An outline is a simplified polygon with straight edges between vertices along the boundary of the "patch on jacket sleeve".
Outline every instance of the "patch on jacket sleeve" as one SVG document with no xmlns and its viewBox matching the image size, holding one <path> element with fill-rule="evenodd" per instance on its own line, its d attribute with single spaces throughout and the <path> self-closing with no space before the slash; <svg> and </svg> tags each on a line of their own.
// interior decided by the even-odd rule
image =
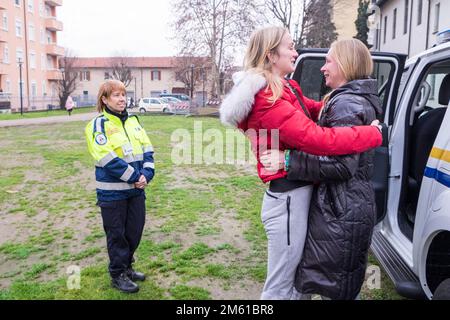
<svg viewBox="0 0 450 320">
<path fill-rule="evenodd" d="M 106 137 L 103 133 L 99 134 L 95 137 L 95 142 L 99 145 L 101 146 L 106 145 L 107 141 L 108 141 Z"/>
</svg>

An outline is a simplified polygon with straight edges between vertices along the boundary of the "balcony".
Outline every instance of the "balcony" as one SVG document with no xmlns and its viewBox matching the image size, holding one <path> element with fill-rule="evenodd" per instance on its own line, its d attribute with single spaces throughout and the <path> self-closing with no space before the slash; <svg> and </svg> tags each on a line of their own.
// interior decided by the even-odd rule
<svg viewBox="0 0 450 320">
<path fill-rule="evenodd" d="M 63 23 L 60 21 L 55 18 L 57 17 L 47 17 L 45 20 L 45 26 L 47 30 L 54 31 L 62 31 L 63 29 Z"/>
<path fill-rule="evenodd" d="M 7 9 L 8 4 L 7 6 L 7 4 L 8 0 L 0 0 L 0 10 L 4 10 Z"/>
<path fill-rule="evenodd" d="M 63 2 L 63 0 L 45 0 L 45 4 L 46 4 L 52 7 L 61 6 L 62 6 Z"/>
<path fill-rule="evenodd" d="M 55 56 L 64 56 L 65 52 L 64 48 L 56 45 L 57 44 L 47 44 L 46 47 L 46 52 L 48 55 Z"/>
<path fill-rule="evenodd" d="M 57 81 L 62 80 L 62 75 L 61 71 L 56 69 L 51 69 L 53 70 L 49 70 L 45 73 L 47 74 L 47 79 L 50 81 Z"/>
</svg>

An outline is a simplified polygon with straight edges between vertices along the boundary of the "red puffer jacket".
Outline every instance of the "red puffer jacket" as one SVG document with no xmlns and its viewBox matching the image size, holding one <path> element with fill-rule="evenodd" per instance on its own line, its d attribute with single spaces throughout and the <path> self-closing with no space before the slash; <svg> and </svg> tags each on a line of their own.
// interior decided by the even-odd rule
<svg viewBox="0 0 450 320">
<path fill-rule="evenodd" d="M 316 102 L 303 96 L 301 89 L 295 81 L 289 80 L 290 84 L 297 89 L 299 95 L 314 121 L 308 118 L 304 112 L 294 93 L 285 84 L 282 96 L 274 103 L 269 101 L 273 92 L 267 87 L 267 83 L 264 77 L 258 74 L 246 72 L 236 73 L 233 78 L 235 85 L 231 92 L 224 100 L 220 112 L 222 122 L 238 128 L 244 131 L 251 141 L 253 150 L 258 160 L 258 174 L 264 183 L 281 178 L 286 177 L 287 173 L 283 169 L 276 173 L 270 172 L 264 169 L 259 160 L 260 154 L 269 149 L 278 148 L 279 150 L 294 149 L 315 155 L 326 155 L 330 156 L 360 153 L 382 145 L 382 136 L 377 127 L 367 126 L 332 128 L 323 128 L 315 124 L 321 109 L 322 103 Z M 279 140 L 278 146 L 276 137 L 278 134 Z"/>
</svg>

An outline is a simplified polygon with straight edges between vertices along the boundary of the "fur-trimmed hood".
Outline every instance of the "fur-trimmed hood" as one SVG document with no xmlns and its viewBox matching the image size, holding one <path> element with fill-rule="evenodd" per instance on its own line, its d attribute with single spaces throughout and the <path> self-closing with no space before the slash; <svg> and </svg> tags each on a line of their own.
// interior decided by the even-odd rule
<svg viewBox="0 0 450 320">
<path fill-rule="evenodd" d="M 220 108 L 220 117 L 223 124 L 237 127 L 240 123 L 246 119 L 252 110 L 255 99 L 255 95 L 261 90 L 267 86 L 267 82 L 262 75 L 250 72 L 237 72 L 233 77 L 234 86 L 230 93 L 224 100 Z"/>
</svg>

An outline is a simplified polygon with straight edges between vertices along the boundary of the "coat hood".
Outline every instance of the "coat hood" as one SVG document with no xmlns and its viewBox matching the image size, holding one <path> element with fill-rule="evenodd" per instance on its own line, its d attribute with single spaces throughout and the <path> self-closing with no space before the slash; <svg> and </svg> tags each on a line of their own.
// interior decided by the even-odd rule
<svg viewBox="0 0 450 320">
<path fill-rule="evenodd" d="M 240 123 L 246 119 L 252 110 L 255 99 L 255 95 L 261 90 L 267 86 L 267 82 L 262 75 L 250 72 L 237 72 L 233 77 L 234 86 L 230 93 L 224 100 L 220 108 L 220 117 L 223 124 L 237 127 Z"/>
<path fill-rule="evenodd" d="M 343 94 L 351 94 L 358 95 L 362 96 L 368 100 L 374 108 L 377 116 L 383 113 L 382 107 L 380 103 L 380 100 L 378 92 L 378 85 L 377 80 L 371 79 L 363 79 L 351 81 L 340 87 L 335 90 L 331 95 L 330 99 L 332 99 L 338 95 Z"/>
</svg>

